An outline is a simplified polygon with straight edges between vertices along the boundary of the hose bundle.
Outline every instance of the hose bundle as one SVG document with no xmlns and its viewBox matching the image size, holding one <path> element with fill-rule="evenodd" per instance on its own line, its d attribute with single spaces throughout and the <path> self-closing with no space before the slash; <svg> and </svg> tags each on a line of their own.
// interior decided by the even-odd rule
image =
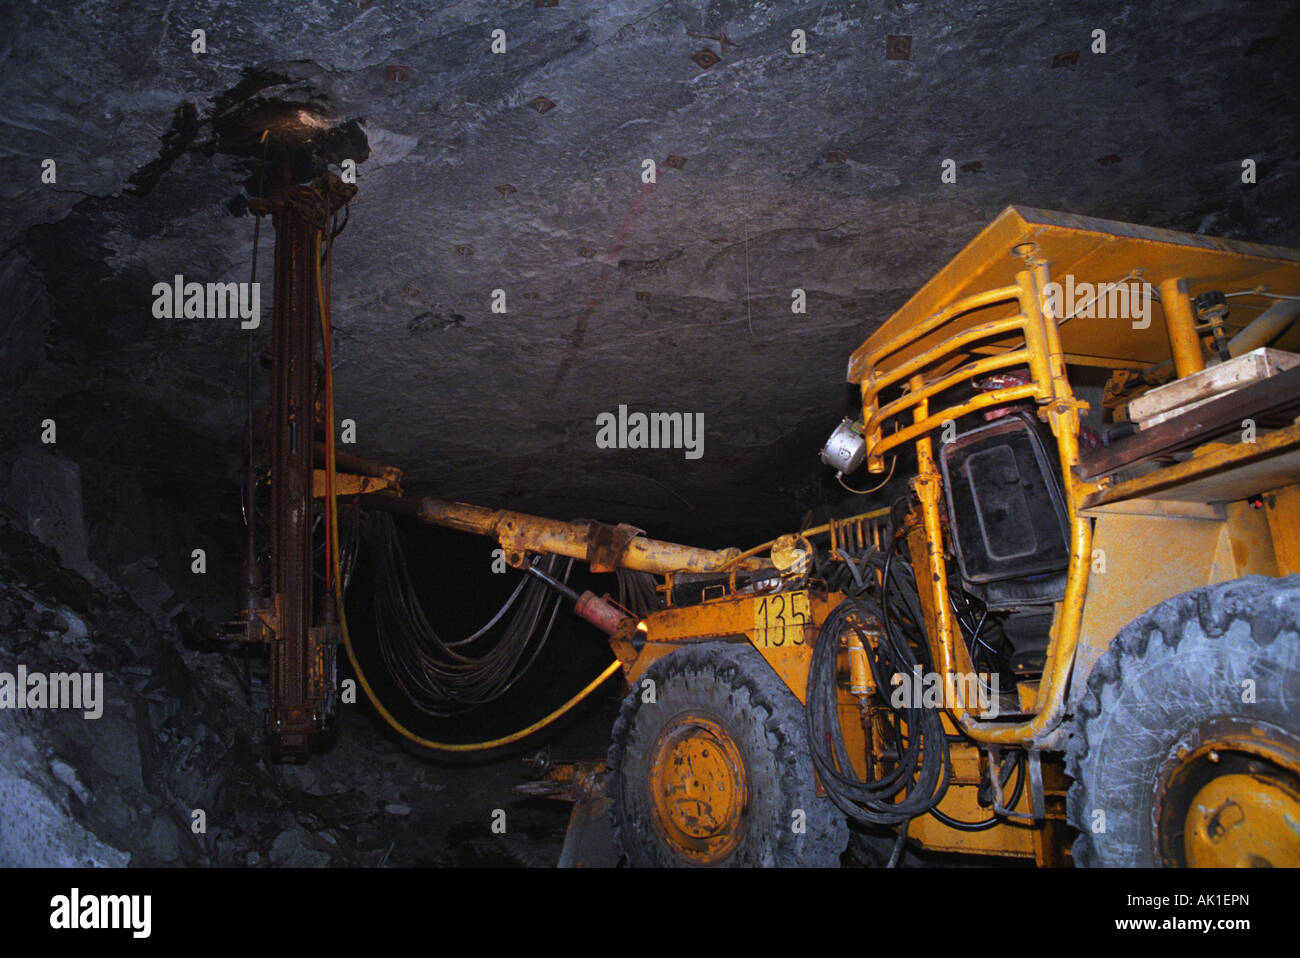
<svg viewBox="0 0 1300 958">
<path fill-rule="evenodd" d="M 895 538 L 887 553 L 873 548 L 835 564 L 825 560 L 818 569 L 833 589 L 853 596 L 835 608 L 821 629 L 809 668 L 807 723 L 812 757 L 829 796 L 851 818 L 869 825 L 903 825 L 895 852 L 896 860 L 910 818 L 928 813 L 958 831 L 980 831 L 999 824 L 996 814 L 976 823 L 951 818 L 936 807 L 944 796 L 951 774 L 949 744 L 938 708 L 894 707 L 889 692 L 894 674 L 915 675 L 914 668 L 932 669 L 914 570 L 907 559 L 897 554 L 900 540 Z M 839 721 L 836 685 L 837 656 L 846 627 L 855 630 L 864 650 L 876 686 L 891 709 L 883 725 L 896 760 L 891 771 L 879 779 L 860 780 L 850 762 Z M 975 665 L 1010 670 L 1000 627 L 985 633 L 989 610 L 961 588 L 951 588 L 950 602 Z M 998 772 L 998 784 L 1004 787 L 1013 763 L 1019 772 L 1008 807 L 1016 806 L 1025 783 L 1023 753 L 1012 755 Z M 874 648 L 863 630 L 850 620 L 855 615 L 861 620 L 881 622 L 883 634 Z"/>
<path fill-rule="evenodd" d="M 660 607 L 656 587 L 657 579 L 649 573 L 626 569 L 620 566 L 615 569 L 618 585 L 618 604 L 638 617 L 644 616 Z"/>
<path fill-rule="evenodd" d="M 847 628 L 856 631 L 866 653 L 876 686 L 883 691 L 891 688 L 891 679 L 896 673 L 912 676 L 915 666 L 928 664 L 922 640 L 917 650 L 899 630 L 904 618 L 886 616 L 877 604 L 863 599 L 847 599 L 833 610 L 820 630 L 809 668 L 806 717 L 811 756 L 829 797 L 848 817 L 867 825 L 899 825 L 930 810 L 943 798 L 951 773 L 948 743 L 938 709 L 922 707 L 916 695 L 908 706 L 892 709 L 883 724 L 894 754 L 893 768 L 878 778 L 860 778 L 852 765 L 839 720 L 836 681 L 837 661 L 841 637 Z M 873 647 L 859 624 L 850 617 L 863 621 L 876 620 L 886 624 L 877 647 Z"/>
<path fill-rule="evenodd" d="M 562 599 L 536 578 L 523 578 L 496 614 L 474 634 L 455 641 L 443 640 L 429 623 L 415 591 L 392 517 L 385 512 L 367 513 L 365 525 L 367 544 L 376 562 L 374 607 L 377 643 L 390 676 L 414 706 L 429 716 L 450 717 L 496 700 L 509 691 L 537 659 L 549 639 Z M 568 579 L 574 561 L 550 555 L 538 562 L 540 570 L 561 581 Z M 488 636 L 513 608 L 513 612 L 496 637 Z"/>
</svg>

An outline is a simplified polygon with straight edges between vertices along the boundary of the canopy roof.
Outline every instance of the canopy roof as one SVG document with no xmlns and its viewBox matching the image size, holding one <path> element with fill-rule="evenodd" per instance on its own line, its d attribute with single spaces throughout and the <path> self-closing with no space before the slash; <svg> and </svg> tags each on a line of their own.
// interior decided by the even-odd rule
<svg viewBox="0 0 1300 958">
<path fill-rule="evenodd" d="M 1084 301 L 1114 283 L 1144 281 L 1154 286 L 1167 279 L 1186 278 L 1192 297 L 1207 291 L 1244 292 L 1263 286 L 1271 293 L 1300 296 L 1300 250 L 1269 246 L 1010 205 L 850 356 L 848 381 L 862 382 L 868 355 L 967 295 L 1014 285 L 1016 273 L 1026 268 L 1024 259 L 1015 251 L 1024 244 L 1035 244 L 1035 254 L 1048 262 L 1051 279 L 1063 286 L 1061 335 L 1068 362 L 1107 367 L 1144 367 L 1171 357 L 1160 303 L 1151 302 L 1149 327 L 1136 329 L 1131 316 L 1104 319 L 1089 315 Z M 878 371 L 888 371 L 923 349 L 977 324 L 1014 314 L 1018 306 L 1012 301 L 987 306 L 959 315 L 935 331 L 883 359 Z M 1273 301 L 1267 295 L 1229 298 L 1229 325 L 1245 326 Z M 1277 345 L 1281 348 L 1300 351 L 1300 328 L 1293 327 Z M 994 353 L 1001 348 L 997 342 L 982 345 L 973 352 Z"/>
</svg>

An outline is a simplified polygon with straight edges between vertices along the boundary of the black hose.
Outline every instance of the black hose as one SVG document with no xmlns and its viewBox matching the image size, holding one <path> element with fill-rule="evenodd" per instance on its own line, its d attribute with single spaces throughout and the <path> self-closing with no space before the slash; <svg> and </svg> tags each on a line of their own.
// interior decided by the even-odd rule
<svg viewBox="0 0 1300 958">
<path fill-rule="evenodd" d="M 983 831 L 1002 823 L 996 813 L 981 822 L 970 823 L 955 819 L 940 811 L 937 807 L 930 810 L 930 814 L 942 823 L 957 830 L 971 832 Z M 1020 799 L 1023 792 L 1026 777 L 1025 770 L 1026 757 L 1022 751 L 1017 758 L 1017 782 L 1011 798 L 1005 807 L 1012 810 Z"/>
<path fill-rule="evenodd" d="M 634 615 L 641 617 L 659 608 L 659 599 L 656 587 L 657 581 L 654 576 L 648 573 L 617 567 L 615 571 L 618 584 L 618 603 Z"/>
<path fill-rule="evenodd" d="M 948 826 L 962 831 L 980 831 L 1000 824 L 997 815 L 976 823 L 962 822 L 937 809 L 951 779 L 951 756 L 939 709 L 921 707 L 915 697 L 905 707 L 894 707 L 888 692 L 894 676 L 934 668 L 913 568 L 899 553 L 903 537 L 896 534 L 887 550 L 868 549 L 858 556 L 845 556 L 861 570 L 856 577 L 843 563 L 827 560 L 818 570 L 831 587 L 852 596 L 837 607 L 822 626 L 809 668 L 806 715 L 810 750 L 821 781 L 832 801 L 850 818 L 868 825 L 902 825 L 891 862 L 896 865 L 906 838 L 906 825 L 914 816 L 929 813 Z M 835 671 L 841 636 L 849 629 L 856 631 L 877 689 L 892 709 L 883 715 L 884 745 L 894 750 L 894 768 L 878 778 L 859 779 L 851 764 L 838 715 L 838 692 Z M 984 604 L 959 588 L 949 595 L 955 617 L 974 659 L 984 658 L 1001 670 L 1007 666 L 1006 656 L 985 635 L 986 624 L 996 621 Z M 879 622 L 882 633 L 875 647 L 850 617 Z M 1010 807 L 1014 807 L 1022 795 L 1026 777 L 1021 757 Z"/>
<path fill-rule="evenodd" d="M 899 829 L 898 835 L 890 857 L 886 866 L 888 868 L 895 868 L 899 865 L 906 841 L 908 831 L 910 824 L 910 820 L 903 823 Z"/>
<path fill-rule="evenodd" d="M 503 606 L 482 628 L 466 638 L 445 642 L 428 622 L 414 588 L 391 515 L 382 512 L 366 514 L 364 526 L 367 544 L 376 561 L 374 608 L 377 644 L 389 676 L 415 708 L 432 717 L 451 717 L 496 700 L 510 690 L 538 659 L 550 636 L 562 601 L 545 583 L 533 577 L 523 577 Z M 573 562 L 552 555 L 537 562 L 539 569 L 549 578 L 567 581 Z M 490 635 L 510 610 L 514 611 L 500 632 Z"/>
<path fill-rule="evenodd" d="M 859 778 L 852 764 L 839 720 L 836 666 L 842 633 L 851 628 L 857 630 L 872 666 L 873 676 L 910 675 L 919 662 L 910 643 L 893 639 L 887 626 L 878 647 L 873 647 L 851 616 L 862 622 L 882 621 L 880 607 L 860 599 L 847 599 L 833 610 L 821 628 L 809 668 L 806 715 L 810 752 L 822 783 L 832 801 L 850 818 L 868 825 L 900 825 L 934 807 L 946 792 L 951 773 L 949 750 L 939 711 L 914 704 L 892 709 L 892 721 L 886 720 L 897 754 L 893 770 L 878 778 Z"/>
</svg>

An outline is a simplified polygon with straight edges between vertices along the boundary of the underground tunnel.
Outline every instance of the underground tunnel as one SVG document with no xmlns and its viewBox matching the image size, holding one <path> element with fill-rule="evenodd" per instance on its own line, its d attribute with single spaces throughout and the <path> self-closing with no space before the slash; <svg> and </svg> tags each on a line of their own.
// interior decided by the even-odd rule
<svg viewBox="0 0 1300 958">
<path fill-rule="evenodd" d="M 342 868 L 1300 866 L 1300 119 L 1295 68 L 1300 10 L 1288 2 L 1172 4 L 667 0 L 421 3 L 380 0 L 238 3 L 97 0 L 4 5 L 0 107 L 0 393 L 0 866 Z"/>
</svg>

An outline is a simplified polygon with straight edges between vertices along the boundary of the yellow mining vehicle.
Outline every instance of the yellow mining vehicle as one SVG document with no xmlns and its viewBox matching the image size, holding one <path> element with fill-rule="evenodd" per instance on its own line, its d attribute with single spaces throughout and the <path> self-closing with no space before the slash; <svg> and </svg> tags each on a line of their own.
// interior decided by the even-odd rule
<svg viewBox="0 0 1300 958">
<path fill-rule="evenodd" d="M 837 427 L 821 455 L 842 477 L 857 468 L 902 479 L 880 509 L 783 536 L 749 551 L 693 549 L 647 539 L 631 526 L 557 522 L 513 512 L 394 495 L 395 478 L 337 476 L 330 458 L 316 497 L 366 492 L 364 503 L 498 539 L 509 562 L 566 591 L 538 556 L 571 556 L 599 570 L 654 574 L 655 595 L 632 615 L 587 592 L 577 610 L 608 633 L 616 660 L 587 690 L 619 671 L 627 688 L 606 761 L 553 772 L 579 798 L 566 861 L 592 861 L 582 838 L 609 813 L 618 847 L 632 865 L 838 865 L 851 837 L 896 862 L 907 841 L 930 851 L 1018 857 L 1044 865 L 1300 865 L 1300 354 L 1300 252 L 1012 206 L 1004 211 L 849 358 L 847 379 L 861 386 L 862 416 Z M 447 749 L 408 730 L 381 689 L 368 680 L 343 626 L 343 637 L 363 687 L 391 724 L 422 746 Z M 248 613 L 267 634 L 279 619 Z"/>
<path fill-rule="evenodd" d="M 964 701 L 948 702 L 942 717 L 953 769 L 950 786 L 927 813 L 911 820 L 910 835 L 926 847 L 1034 857 L 1040 864 L 1058 862 L 1070 843 L 1076 865 L 1300 864 L 1300 440 L 1300 329 L 1300 252 L 1028 209 L 1008 208 L 851 356 L 847 376 L 862 389 L 861 455 L 874 473 L 910 442 L 917 467 L 898 532 L 919 602 L 925 664 L 946 678 L 984 672 L 1003 639 L 1013 701 L 993 720 Z M 1092 367 L 1112 372 L 1100 400 L 1116 412 L 1107 444 L 1083 422 L 1087 405 L 1072 384 Z M 866 697 L 865 750 L 873 762 L 891 754 L 870 728 L 881 707 Z M 1005 797 L 1001 771 L 1010 759 L 1026 777 L 1015 801 Z M 872 647 L 894 630 L 888 607 L 867 632 Z M 878 594 L 889 601 L 894 587 L 887 573 Z M 834 792 L 840 769 L 824 778 Z"/>
<path fill-rule="evenodd" d="M 633 864 L 837 864 L 846 843 L 846 820 L 935 850 L 1032 858 L 1041 865 L 1300 865 L 1300 405 L 1300 252 L 1021 208 L 1008 208 L 851 356 L 847 378 L 861 386 L 863 417 L 838 428 L 822 456 L 841 471 L 886 472 L 912 447 L 916 470 L 895 507 L 793 534 L 743 554 L 669 553 L 634 535 L 580 528 L 567 545 L 546 539 L 546 521 L 428 502 L 424 518 L 498 537 L 517 564 L 535 550 L 665 573 L 660 610 L 609 625 L 629 692 L 614 730 L 605 789 L 622 850 Z M 1114 416 L 1090 429 L 1076 376 Z M 1104 388 L 1088 370 L 1111 371 Z"/>
</svg>

